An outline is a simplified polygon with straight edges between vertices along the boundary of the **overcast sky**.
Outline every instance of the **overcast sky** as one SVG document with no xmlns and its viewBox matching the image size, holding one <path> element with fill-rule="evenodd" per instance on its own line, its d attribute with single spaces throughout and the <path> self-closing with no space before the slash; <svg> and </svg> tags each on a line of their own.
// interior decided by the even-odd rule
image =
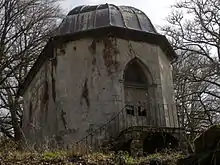
<svg viewBox="0 0 220 165">
<path fill-rule="evenodd" d="M 176 0 L 63 0 L 62 5 L 62 6 L 66 12 L 64 13 L 66 13 L 73 8 L 79 5 L 89 5 L 96 4 L 111 3 L 117 5 L 123 5 L 132 6 L 137 8 L 141 10 L 147 14 L 147 15 L 151 20 L 153 24 L 157 25 L 161 25 L 165 23 L 165 19 L 166 17 L 169 13 L 171 11 L 170 6 L 174 4 L 178 1 Z"/>
</svg>

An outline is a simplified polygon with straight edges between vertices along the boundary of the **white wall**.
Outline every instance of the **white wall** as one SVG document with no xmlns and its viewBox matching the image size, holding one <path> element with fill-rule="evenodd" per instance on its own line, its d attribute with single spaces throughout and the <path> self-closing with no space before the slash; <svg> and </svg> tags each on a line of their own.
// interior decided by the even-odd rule
<svg viewBox="0 0 220 165">
<path fill-rule="evenodd" d="M 26 133 L 30 132 L 27 126 L 29 115 L 29 102 L 34 94 L 33 90 L 39 90 L 39 97 L 34 97 L 33 102 L 37 100 L 41 100 L 40 97 L 43 96 L 44 90 L 40 88 L 38 84 L 42 84 L 47 78 L 49 88 L 48 89 L 49 98 L 47 103 L 40 108 L 41 103 L 36 104 L 40 106 L 34 110 L 34 116 L 36 123 L 41 130 L 37 137 L 45 137 L 45 135 L 51 136 L 56 134 L 59 138 L 67 143 L 79 140 L 89 133 L 92 129 L 96 128 L 104 123 L 115 113 L 120 111 L 124 106 L 124 95 L 123 76 L 125 67 L 130 60 L 136 57 L 145 65 L 147 70 L 151 73 L 152 78 L 149 90 L 151 97 L 151 102 L 156 105 L 173 104 L 173 90 L 170 63 L 166 56 L 158 46 L 140 42 L 129 41 L 121 39 L 109 38 L 104 38 L 97 40 L 89 39 L 85 39 L 69 42 L 60 46 L 59 48 L 55 49 L 54 58 L 55 62 L 50 60 L 44 64 L 29 86 L 24 95 L 25 103 L 25 108 L 23 120 L 23 127 Z M 165 123 L 165 115 L 167 118 L 167 112 L 165 113 L 163 109 L 153 109 L 155 120 L 160 121 L 158 126 L 172 126 L 172 123 L 167 119 Z"/>
</svg>

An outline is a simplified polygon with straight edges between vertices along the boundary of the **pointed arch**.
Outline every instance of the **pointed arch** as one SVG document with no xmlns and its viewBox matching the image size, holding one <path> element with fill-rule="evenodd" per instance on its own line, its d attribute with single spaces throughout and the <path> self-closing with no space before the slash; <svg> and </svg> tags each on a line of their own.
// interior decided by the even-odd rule
<svg viewBox="0 0 220 165">
<path fill-rule="evenodd" d="M 147 87 L 153 83 L 153 79 L 151 74 L 149 70 L 145 64 L 139 59 L 136 57 L 129 61 L 125 67 L 123 78 L 124 80 L 124 84 L 125 86 L 129 86 L 130 85 Z"/>
<path fill-rule="evenodd" d="M 153 83 L 152 75 L 150 73 L 147 67 L 142 61 L 137 58 L 134 58 L 128 62 L 124 70 L 124 76 L 123 74 L 124 82 L 124 98 L 126 109 L 127 114 L 128 114 L 135 117 L 136 116 L 143 117 L 145 118 L 141 121 L 146 121 L 141 124 L 145 123 L 146 125 L 148 122 L 146 116 L 148 116 L 149 110 L 148 106 L 150 102 L 150 98 L 152 97 L 151 86 Z"/>
</svg>

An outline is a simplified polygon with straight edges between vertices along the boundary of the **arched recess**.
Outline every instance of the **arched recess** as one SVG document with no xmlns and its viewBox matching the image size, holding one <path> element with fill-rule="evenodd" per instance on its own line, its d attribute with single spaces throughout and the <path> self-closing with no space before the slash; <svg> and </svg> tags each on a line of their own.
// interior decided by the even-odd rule
<svg viewBox="0 0 220 165">
<path fill-rule="evenodd" d="M 143 150 L 144 154 L 153 154 L 157 152 L 162 152 L 163 150 L 170 149 L 175 150 L 173 149 L 178 149 L 179 144 L 179 140 L 176 137 L 169 133 L 157 132 L 156 132 L 148 135 L 143 141 Z"/>
<path fill-rule="evenodd" d="M 127 85 L 129 85 L 128 83 L 132 84 L 138 84 L 140 85 L 145 83 L 149 86 L 153 84 L 153 77 L 146 65 L 142 62 L 139 58 L 135 57 L 128 62 L 125 67 L 124 74 L 123 78 L 125 83 L 127 83 Z M 132 78 L 133 77 L 128 77 L 130 73 L 136 74 L 136 76 Z"/>
<path fill-rule="evenodd" d="M 151 104 L 154 96 L 154 90 L 152 90 L 153 80 L 152 76 L 147 67 L 143 62 L 137 58 L 133 58 L 135 59 L 130 60 L 127 64 L 124 71 L 124 77 L 123 75 L 124 81 L 124 96 L 126 109 L 126 113 L 131 116 L 138 117 L 147 117 L 151 118 L 150 113 L 149 105 Z M 146 125 L 147 120 L 146 122 L 142 122 L 142 124 Z M 134 124 L 132 125 L 139 125 L 138 123 Z"/>
</svg>

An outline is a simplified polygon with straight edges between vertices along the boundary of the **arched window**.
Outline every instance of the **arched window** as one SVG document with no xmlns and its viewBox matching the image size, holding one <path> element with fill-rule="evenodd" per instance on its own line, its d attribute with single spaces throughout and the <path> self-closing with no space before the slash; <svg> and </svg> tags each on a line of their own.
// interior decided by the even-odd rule
<svg viewBox="0 0 220 165">
<path fill-rule="evenodd" d="M 140 65 L 136 60 L 131 60 L 133 61 L 130 61 L 127 65 L 125 69 L 124 76 L 124 81 L 125 85 L 133 85 L 137 86 L 135 85 L 147 86 L 147 79 L 143 70 Z"/>
<path fill-rule="evenodd" d="M 125 100 L 126 110 L 127 114 L 134 116 L 146 116 L 146 103 L 148 99 L 148 82 L 147 77 L 145 73 L 146 68 L 138 59 L 134 59 L 130 61 L 125 68 L 124 73 L 124 88 Z"/>
</svg>

